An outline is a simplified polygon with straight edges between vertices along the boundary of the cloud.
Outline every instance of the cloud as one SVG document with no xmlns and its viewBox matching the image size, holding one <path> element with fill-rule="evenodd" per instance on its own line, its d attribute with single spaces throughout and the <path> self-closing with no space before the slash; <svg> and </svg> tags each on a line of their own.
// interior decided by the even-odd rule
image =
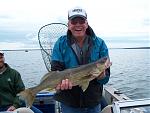
<svg viewBox="0 0 150 113">
<path fill-rule="evenodd" d="M 149 0 L 85 0 L 43 0 L 7 0 L 0 0 L 0 31 L 4 31 L 8 30 L 9 31 L 14 31 L 16 34 L 22 32 L 27 32 L 22 35 L 19 35 L 19 42 L 25 43 L 24 42 L 23 38 L 21 41 L 20 37 L 26 38 L 26 42 L 32 44 L 36 44 L 38 41 L 37 34 L 39 29 L 43 26 L 50 23 L 57 22 L 67 23 L 67 13 L 69 9 L 74 7 L 77 6 L 83 7 L 87 12 L 89 25 L 93 28 L 95 32 L 98 36 L 107 37 L 120 37 L 131 36 L 132 38 L 137 36 L 142 38 L 144 35 L 144 37 L 149 35 L 150 24 L 149 9 Z M 0 37 L 5 38 L 7 37 L 3 37 L 4 36 L 11 37 L 13 36 L 11 34 L 10 36 L 6 35 L 10 32 L 2 32 L 3 34 L 4 35 L 2 37 L 0 33 Z M 13 39 L 8 38 L 11 40 Z M 21 44 L 20 47 L 22 47 Z"/>
<path fill-rule="evenodd" d="M 16 42 L 0 42 L 0 50 L 12 50 L 25 49 L 39 49 L 39 47 L 38 43 L 30 43 Z"/>
<path fill-rule="evenodd" d="M 13 42 L 11 43 L 9 42 L 0 42 L 0 49 L 3 50 L 8 49 L 12 50 L 20 48 L 24 48 L 25 46 L 25 44 L 21 42 L 15 42 L 17 43 Z M 6 47 L 6 45 L 7 45 L 7 46 Z"/>
<path fill-rule="evenodd" d="M 28 35 L 27 33 L 25 37 L 27 38 L 27 40 L 35 42 L 38 42 L 38 38 L 37 33 L 28 33 Z"/>
<path fill-rule="evenodd" d="M 3 18 L 8 16 L 13 17 L 11 20 L 4 20 L 6 21 L 0 24 L 3 28 L 8 27 L 10 27 L 17 30 L 23 30 L 27 29 L 32 30 L 37 30 L 43 25 L 54 22 L 61 22 L 66 23 L 67 21 L 67 10 L 75 6 L 80 6 L 86 9 L 88 15 L 88 19 L 89 23 L 98 34 L 107 35 L 118 35 L 125 34 L 127 33 L 132 34 L 140 32 L 143 34 L 143 32 L 147 32 L 147 27 L 144 26 L 149 26 L 148 7 L 148 0 L 116 0 L 108 0 L 102 1 L 96 0 L 90 1 L 92 0 L 87 0 L 86 2 L 83 0 L 70 0 L 72 1 L 66 0 L 61 1 L 59 0 L 43 0 L 45 1 L 39 0 L 31 0 L 33 1 L 27 0 L 16 0 L 10 1 L 12 0 L 8 0 L 4 1 L 0 1 L 1 6 L 0 4 L 1 9 L 0 10 L 0 14 Z M 61 4 L 66 4 L 64 8 L 64 5 Z"/>
</svg>

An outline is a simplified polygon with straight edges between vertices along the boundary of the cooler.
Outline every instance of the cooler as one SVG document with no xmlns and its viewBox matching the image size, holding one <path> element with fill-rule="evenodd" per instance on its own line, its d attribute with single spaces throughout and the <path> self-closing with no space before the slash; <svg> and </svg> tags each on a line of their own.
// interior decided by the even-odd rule
<svg viewBox="0 0 150 113">
<path fill-rule="evenodd" d="M 36 98 L 33 104 L 33 105 L 42 111 L 44 112 L 42 113 L 55 113 L 56 111 L 56 102 L 53 98 L 54 92 L 44 91 L 41 92 L 36 95 Z"/>
</svg>

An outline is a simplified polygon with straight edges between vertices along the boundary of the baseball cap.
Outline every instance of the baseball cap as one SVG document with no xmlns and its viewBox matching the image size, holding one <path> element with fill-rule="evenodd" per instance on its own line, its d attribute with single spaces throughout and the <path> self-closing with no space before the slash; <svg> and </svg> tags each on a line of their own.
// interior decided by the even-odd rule
<svg viewBox="0 0 150 113">
<path fill-rule="evenodd" d="M 76 17 L 81 17 L 85 19 L 87 19 L 87 14 L 85 10 L 79 7 L 76 7 L 68 11 L 68 20 L 72 19 Z"/>
<path fill-rule="evenodd" d="M 3 56 L 4 54 L 4 52 L 0 50 L 0 55 Z"/>
</svg>

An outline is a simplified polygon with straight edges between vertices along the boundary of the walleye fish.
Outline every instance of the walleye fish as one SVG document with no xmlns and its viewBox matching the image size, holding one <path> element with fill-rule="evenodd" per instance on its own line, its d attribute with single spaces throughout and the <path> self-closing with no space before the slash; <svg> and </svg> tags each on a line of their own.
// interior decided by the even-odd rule
<svg viewBox="0 0 150 113">
<path fill-rule="evenodd" d="M 72 82 L 73 86 L 79 85 L 83 90 L 84 91 L 86 90 L 89 84 L 89 82 L 99 76 L 101 72 L 103 72 L 105 69 L 105 62 L 109 59 L 106 57 L 100 59 L 95 62 L 79 66 L 79 67 L 68 69 L 63 70 L 65 71 L 52 71 L 44 75 L 44 76 L 41 80 L 40 84 L 34 87 L 33 87 L 26 89 L 18 94 L 17 95 L 20 99 L 25 101 L 26 105 L 26 107 L 31 107 L 34 101 L 36 94 L 42 90 L 46 89 L 47 88 L 51 89 L 51 90 L 55 89 L 58 84 L 64 79 L 68 79 Z"/>
</svg>

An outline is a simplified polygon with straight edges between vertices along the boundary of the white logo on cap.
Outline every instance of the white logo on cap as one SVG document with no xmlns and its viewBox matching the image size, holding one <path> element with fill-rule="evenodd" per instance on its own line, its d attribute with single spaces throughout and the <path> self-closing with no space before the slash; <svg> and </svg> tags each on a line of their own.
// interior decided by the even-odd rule
<svg viewBox="0 0 150 113">
<path fill-rule="evenodd" d="M 75 9 L 71 12 L 78 12 L 78 13 L 82 12 L 82 9 Z"/>
<path fill-rule="evenodd" d="M 81 8 L 77 7 L 68 11 L 68 19 L 71 19 L 72 16 L 73 18 L 77 16 L 83 17 L 83 18 L 87 19 L 87 15 L 85 10 Z"/>
</svg>

